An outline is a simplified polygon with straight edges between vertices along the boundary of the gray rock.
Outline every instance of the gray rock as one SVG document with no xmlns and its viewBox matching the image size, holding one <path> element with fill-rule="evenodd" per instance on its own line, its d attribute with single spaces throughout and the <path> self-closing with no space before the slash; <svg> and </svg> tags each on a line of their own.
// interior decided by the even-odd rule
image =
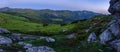
<svg viewBox="0 0 120 52">
<path fill-rule="evenodd" d="M 46 39 L 46 37 L 42 36 L 40 36 L 40 39 Z"/>
<path fill-rule="evenodd" d="M 85 31 L 87 34 L 90 30 L 91 29 L 86 29 Z"/>
<path fill-rule="evenodd" d="M 12 40 L 11 39 L 6 37 L 0 36 L 0 44 L 6 44 L 7 45 L 12 44 Z"/>
<path fill-rule="evenodd" d="M 119 13 L 115 13 L 114 18 L 115 16 L 115 18 L 119 23 L 118 18 L 120 21 L 120 14 Z"/>
<path fill-rule="evenodd" d="M 46 37 L 46 41 L 49 42 L 55 42 L 55 39 L 48 37 Z"/>
<path fill-rule="evenodd" d="M 55 42 L 55 39 L 48 37 L 40 36 L 40 40 L 43 39 L 45 39 L 45 41 L 50 42 Z"/>
<path fill-rule="evenodd" d="M 107 30 L 106 30 L 99 36 L 100 40 L 100 43 L 105 44 L 105 42 L 109 41 L 113 39 L 112 34 L 109 30 L 108 28 Z"/>
<path fill-rule="evenodd" d="M 112 33 L 116 38 L 113 39 L 116 39 L 108 43 L 112 46 L 110 47 L 112 47 L 116 49 L 118 51 L 116 52 L 120 52 L 120 0 L 110 0 L 110 4 L 109 11 L 111 14 L 115 16 L 115 18 L 116 22 L 112 24 L 111 23 L 109 28 Z"/>
<path fill-rule="evenodd" d="M 24 48 L 30 48 L 34 45 L 31 44 L 25 44 Z"/>
<path fill-rule="evenodd" d="M 31 35 L 25 35 L 27 36 L 22 36 L 22 39 L 39 39 L 39 37 Z"/>
<path fill-rule="evenodd" d="M 116 20 L 112 20 L 112 21 L 108 23 L 108 26 L 110 26 L 116 22 Z"/>
<path fill-rule="evenodd" d="M 29 35 L 25 36 L 22 36 L 23 39 L 32 39 L 39 40 L 43 39 L 48 42 L 55 42 L 55 39 L 48 37 L 40 36 L 36 36 Z"/>
<path fill-rule="evenodd" d="M 26 45 L 26 43 L 24 42 L 18 42 L 19 45 Z"/>
<path fill-rule="evenodd" d="M 9 33 L 11 32 L 3 28 L 0 28 L 0 34 Z"/>
<path fill-rule="evenodd" d="M 21 38 L 20 34 L 14 33 L 13 33 L 11 37 L 13 40 L 21 40 Z"/>
<path fill-rule="evenodd" d="M 120 43 L 118 43 L 117 46 L 117 52 L 120 52 Z"/>
<path fill-rule="evenodd" d="M 112 46 L 110 47 L 117 48 L 116 43 L 120 43 L 120 40 L 114 40 L 108 43 Z"/>
<path fill-rule="evenodd" d="M 110 6 L 111 4 L 112 6 L 119 0 L 111 0 L 110 2 Z"/>
<path fill-rule="evenodd" d="M 68 30 L 62 30 L 62 32 L 66 32 Z"/>
<path fill-rule="evenodd" d="M 119 38 L 120 36 L 120 29 L 119 24 L 115 23 L 113 24 L 109 27 L 110 31 L 114 34 L 113 35 Z"/>
<path fill-rule="evenodd" d="M 115 7 L 114 9 L 115 6 L 114 5 L 120 0 L 110 0 L 110 6 L 108 10 L 110 13 L 114 15 L 116 12 Z"/>
<path fill-rule="evenodd" d="M 96 34 L 94 32 L 90 34 L 87 41 L 90 43 L 92 42 L 96 42 L 97 41 L 96 36 Z"/>
<path fill-rule="evenodd" d="M 21 50 L 20 50 L 17 52 L 25 52 Z"/>
<path fill-rule="evenodd" d="M 23 45 L 25 49 L 26 48 L 30 48 L 34 45 L 28 43 L 22 42 L 18 42 L 19 45 Z"/>
<path fill-rule="evenodd" d="M 105 52 L 101 49 L 97 49 L 100 51 L 98 52 Z"/>
<path fill-rule="evenodd" d="M 0 52 L 6 52 L 2 49 L 0 49 Z"/>
<path fill-rule="evenodd" d="M 116 12 L 120 12 L 120 2 L 116 2 L 113 6 L 113 7 Z"/>
<path fill-rule="evenodd" d="M 54 49 L 46 46 L 38 46 L 40 47 L 35 47 L 29 48 L 25 51 L 27 52 L 55 52 Z"/>
<path fill-rule="evenodd" d="M 67 34 L 67 38 L 71 39 L 74 38 L 75 38 L 75 33 L 73 33 L 68 35 Z"/>
<path fill-rule="evenodd" d="M 120 38 L 119 40 L 115 40 L 109 43 L 111 46 L 117 50 L 117 52 L 120 52 Z"/>
</svg>

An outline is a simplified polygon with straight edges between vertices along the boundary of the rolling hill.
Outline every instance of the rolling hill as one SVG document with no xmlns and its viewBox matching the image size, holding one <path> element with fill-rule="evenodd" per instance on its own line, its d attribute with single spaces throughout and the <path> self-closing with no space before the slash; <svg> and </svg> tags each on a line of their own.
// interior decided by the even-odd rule
<svg viewBox="0 0 120 52">
<path fill-rule="evenodd" d="M 39 10 L 27 9 L 13 8 L 6 7 L 4 8 L 0 8 L 0 11 L 6 13 L 13 15 L 24 17 L 33 22 L 37 23 L 41 23 L 48 24 L 48 23 L 63 24 L 70 23 L 77 20 L 88 19 L 96 15 L 99 15 L 99 13 L 97 13 L 89 11 L 76 11 L 62 10 L 53 10 L 47 9 Z"/>
<path fill-rule="evenodd" d="M 27 19 L 23 17 L 15 16 L 9 14 L 1 13 L 0 14 L 0 27 L 5 28 L 14 32 L 25 33 L 32 34 L 41 35 L 42 33 L 48 35 L 53 34 L 57 34 L 61 32 L 63 31 L 61 30 L 68 30 L 72 29 L 75 25 L 74 24 L 70 24 L 63 26 L 62 26 L 59 24 L 51 24 L 44 26 L 44 24 L 40 23 L 42 24 L 38 23 L 35 23 L 31 22 Z"/>
</svg>

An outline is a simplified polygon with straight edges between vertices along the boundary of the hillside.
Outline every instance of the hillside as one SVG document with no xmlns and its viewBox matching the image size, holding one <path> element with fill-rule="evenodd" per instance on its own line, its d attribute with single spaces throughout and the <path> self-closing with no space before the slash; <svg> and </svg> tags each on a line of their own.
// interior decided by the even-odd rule
<svg viewBox="0 0 120 52">
<path fill-rule="evenodd" d="M 62 10 L 54 10 L 46 9 L 40 10 L 26 9 L 14 8 L 16 9 L 6 7 L 4 8 L 0 8 L 0 11 L 3 12 L 8 13 L 14 15 L 21 16 L 26 18 L 33 22 L 42 23 L 46 23 L 44 24 L 49 23 L 54 23 L 59 24 L 57 23 L 62 24 L 70 23 L 77 20 L 88 19 L 96 15 L 99 15 L 99 13 L 97 13 L 89 11 L 76 11 Z"/>
<path fill-rule="evenodd" d="M 71 50 L 75 52 L 80 52 L 78 51 L 84 52 L 88 52 L 86 51 L 93 52 L 99 52 L 99 49 L 101 49 L 105 52 L 112 52 L 113 50 L 107 48 L 102 45 L 95 43 L 87 43 L 86 41 L 90 33 L 95 32 L 97 36 L 107 28 L 107 24 L 114 18 L 112 16 L 100 15 L 94 17 L 87 20 L 79 20 L 70 24 L 64 25 L 62 26 L 58 24 L 50 24 L 46 26 L 42 25 L 44 24 L 33 23 L 29 21 L 25 18 L 11 15 L 10 14 L 0 13 L 0 21 L 3 21 L 1 22 L 0 23 L 0 27 L 5 28 L 9 30 L 13 33 L 17 33 L 21 34 L 20 37 L 27 37 L 29 38 L 24 38 L 21 40 L 15 40 L 12 38 L 14 42 L 11 46 L 7 46 L 1 45 L 0 47 L 5 50 L 10 50 L 15 51 L 20 50 L 25 51 L 24 46 L 22 46 L 16 43 L 22 42 L 20 41 L 27 43 L 31 45 L 32 44 L 34 46 L 47 46 L 51 47 L 57 52 L 70 52 Z M 0 34 L 2 36 L 6 36 L 10 38 L 11 38 L 11 35 L 4 34 Z M 51 41 L 53 42 L 48 42 L 45 38 L 44 40 L 44 36 L 49 39 L 48 37 L 50 37 L 50 41 Z M 64 30 L 65 30 L 65 32 L 60 32 Z M 11 16 L 13 17 L 8 17 Z M 30 34 L 31 36 L 28 35 Z M 39 38 L 41 37 L 42 39 Z M 71 36 L 72 34 L 72 38 Z M 31 37 L 32 35 L 32 39 Z"/>
<path fill-rule="evenodd" d="M 38 23 L 40 24 L 36 23 L 34 23 L 23 17 L 20 17 L 7 14 L 3 13 L 0 13 L 0 27 L 5 28 L 12 31 L 17 32 L 26 33 L 31 34 L 29 33 L 34 34 L 36 34 L 41 35 L 42 33 L 45 34 L 49 35 L 50 34 L 57 34 L 63 31 L 63 30 L 67 30 L 65 31 L 72 29 L 74 26 L 74 24 L 70 24 L 62 26 L 63 25 L 57 24 L 49 24 L 44 26 L 44 24 L 40 23 L 42 24 Z"/>
<path fill-rule="evenodd" d="M 9 15 L 11 14 L 0 13 L 0 19 L 1 23 L 0 21 L 0 27 L 5 28 L 12 31 L 21 33 L 36 34 L 41 35 L 39 34 L 44 34 L 48 35 L 53 34 L 58 34 L 64 32 L 62 31 L 66 31 L 67 35 L 68 33 L 77 32 L 78 30 L 79 33 L 83 32 L 81 33 L 86 33 L 82 31 L 88 30 L 86 29 L 93 30 L 89 32 L 93 32 L 93 31 L 99 34 L 101 32 L 96 32 L 96 30 L 99 31 L 102 29 L 105 29 L 101 27 L 105 27 L 107 24 L 107 22 L 109 22 L 111 18 L 107 18 L 109 17 L 104 15 L 99 15 L 92 18 L 88 20 L 79 20 L 75 22 L 68 24 L 64 25 L 60 24 L 45 24 L 41 23 L 37 24 L 39 23 L 34 23 L 30 21 L 26 18 L 17 16 Z M 96 24 L 98 23 L 102 23 L 104 24 Z M 104 23 L 103 22 L 104 20 Z M 90 28 L 92 29 L 89 29 Z M 94 29 L 95 28 L 97 29 Z M 79 32 L 80 31 L 82 32 Z"/>
<path fill-rule="evenodd" d="M 104 13 L 105 13 L 105 6 L 108 6 L 107 3 L 103 3 L 109 1 L 97 1 L 93 0 L 89 1 L 88 0 L 84 1 L 83 0 L 79 1 L 77 0 L 75 1 L 71 0 L 64 1 L 62 0 L 62 2 L 58 0 L 53 2 L 54 1 L 47 1 L 47 0 L 43 2 L 43 1 L 38 2 L 37 0 L 36 2 L 30 1 L 28 2 L 27 0 L 26 1 L 20 0 L 21 1 L 16 1 L 16 5 L 12 2 L 8 3 L 8 1 L 3 1 L 3 3 L 0 3 L 2 7 L 4 6 L 8 6 L 9 7 L 2 8 L 0 8 L 0 52 L 120 52 L 120 0 L 110 0 L 109 4 L 110 4 L 108 11 L 111 14 L 101 14 L 93 12 L 90 12 L 93 10 L 97 12 L 98 11 Z M 50 8 L 70 9 L 74 10 L 82 8 L 84 9 L 91 10 L 89 11 L 79 11 L 61 10 L 56 10 L 44 9 L 40 10 L 30 9 L 22 9 L 23 7 L 27 8 L 28 7 L 32 8 L 36 7 L 37 8 L 42 8 L 43 6 L 43 4 L 45 4 L 44 7 Z M 20 7 L 21 5 L 21 8 L 8 8 L 13 6 Z M 27 6 L 29 2 L 30 5 L 31 6 Z M 76 4 L 76 6 L 72 5 L 75 4 Z M 47 4 L 49 4 L 49 7 L 48 6 Z"/>
</svg>

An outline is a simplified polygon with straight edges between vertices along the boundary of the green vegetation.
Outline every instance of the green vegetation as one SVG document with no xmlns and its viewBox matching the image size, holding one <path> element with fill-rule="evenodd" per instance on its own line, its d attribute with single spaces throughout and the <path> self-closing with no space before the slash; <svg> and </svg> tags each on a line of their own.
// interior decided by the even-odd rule
<svg viewBox="0 0 120 52">
<path fill-rule="evenodd" d="M 55 39 L 56 41 L 57 42 L 50 43 L 46 42 L 45 39 L 40 40 L 36 40 L 30 39 L 22 40 L 25 42 L 30 43 L 36 46 L 43 46 L 41 45 L 49 46 L 55 49 L 56 52 L 72 52 L 70 51 L 77 52 L 100 52 L 102 48 L 103 52 L 112 52 L 114 51 L 107 48 L 106 49 L 106 45 L 101 45 L 97 43 L 87 43 L 86 40 L 91 32 L 95 32 L 97 36 L 99 36 L 101 32 L 107 28 L 107 24 L 113 19 L 112 16 L 102 15 L 96 16 L 90 19 L 86 20 L 82 20 L 69 24 L 63 24 L 65 25 L 57 24 L 47 24 L 47 25 L 45 24 L 32 22 L 28 19 L 24 17 L 9 15 L 11 14 L 0 13 L 0 27 L 5 28 L 13 32 L 25 33 L 26 35 L 28 34 L 37 35 L 41 35 L 48 36 Z M 12 47 L 10 47 L 0 46 L 1 47 L 5 49 L 19 49 L 19 48 L 22 49 L 20 45 L 14 44 L 13 43 Z M 68 34 L 70 34 L 71 33 L 75 33 L 75 38 L 69 39 L 65 36 Z M 53 19 L 56 20 L 61 21 L 61 19 Z M 89 29 L 89 30 L 87 33 L 86 30 L 87 30 Z M 65 32 L 62 31 L 65 30 Z M 18 48 L 16 48 L 17 46 Z M 3 37 L 3 34 L 2 35 Z"/>
<path fill-rule="evenodd" d="M 101 45 L 98 43 L 87 43 L 86 40 L 91 32 L 95 32 L 98 36 L 99 34 L 100 36 L 101 30 L 105 30 L 107 28 L 107 24 L 113 19 L 112 16 L 108 16 L 103 15 L 99 16 L 95 16 L 95 17 L 88 20 L 78 21 L 78 23 L 75 23 L 75 26 L 72 30 L 71 28 L 71 31 L 76 32 L 76 37 L 72 39 L 69 39 L 66 37 L 67 36 L 63 34 L 59 35 L 49 36 L 55 39 L 56 41 L 57 42 L 49 43 L 44 40 L 45 39 L 41 40 L 30 40 L 32 39 L 28 40 L 25 40 L 25 42 L 30 43 L 36 46 L 43 46 L 44 45 L 49 46 L 55 49 L 56 52 L 71 52 L 69 51 L 78 52 L 102 52 L 100 51 L 107 52 L 113 52 L 114 50 L 107 48 L 107 45 Z M 90 26 L 91 28 L 89 32 L 85 32 L 86 29 L 89 29 Z"/>
<path fill-rule="evenodd" d="M 67 34 L 75 32 L 75 33 L 80 34 L 84 34 L 79 36 L 84 36 L 92 32 L 95 32 L 98 36 L 101 32 L 101 31 L 106 29 L 108 22 L 109 22 L 113 19 L 112 18 L 111 16 L 99 15 L 101 16 L 95 16 L 95 17 L 88 20 L 82 20 L 81 22 L 81 20 L 77 22 L 69 24 L 64 25 L 58 24 L 47 24 L 45 27 L 44 24 L 41 23 L 41 24 L 31 22 L 27 19 L 23 17 L 15 16 L 9 14 L 1 13 L 0 14 L 0 27 L 5 28 L 11 31 L 22 33 L 32 34 L 37 35 L 43 35 L 41 34 L 48 35 L 54 35 Z M 87 29 L 91 30 L 87 33 L 85 32 Z M 62 31 L 66 30 L 65 31 L 65 32 Z"/>
<path fill-rule="evenodd" d="M 77 24 L 75 28 L 75 32 L 79 34 L 77 35 L 81 37 L 81 38 L 87 38 L 87 37 L 90 33 L 95 32 L 98 37 L 100 34 L 101 33 L 108 27 L 108 23 L 114 18 L 112 16 L 100 15 L 98 16 L 96 16 L 88 20 L 82 21 L 78 23 Z M 87 39 L 83 39 L 85 40 Z M 87 31 L 89 32 L 86 32 Z"/>
<path fill-rule="evenodd" d="M 69 30 L 73 28 L 74 28 L 75 24 L 70 24 L 63 26 L 62 26 L 59 24 L 48 24 L 48 26 L 43 26 L 43 24 L 33 23 L 25 21 L 25 18 L 14 16 L 6 14 L 0 13 L 0 19 L 1 23 L 0 21 L 0 27 L 5 28 L 9 30 L 17 32 L 15 31 L 19 32 L 24 33 L 32 33 L 30 32 L 35 33 L 40 35 L 40 33 L 47 34 L 47 35 L 54 34 L 58 34 L 64 30 Z M 23 20 L 24 18 L 24 22 Z"/>
<path fill-rule="evenodd" d="M 0 19 L 3 20 L 3 19 L 6 20 L 10 20 L 8 19 L 12 20 L 10 19 L 15 20 L 23 21 L 27 21 L 29 20 L 23 17 L 15 16 L 9 14 L 1 13 L 0 14 Z M 5 21 L 0 21 L 3 22 Z"/>
<path fill-rule="evenodd" d="M 77 20 L 79 19 L 83 20 L 81 19 L 88 19 L 96 15 L 97 15 L 99 14 L 94 12 L 88 11 L 76 11 L 62 10 L 53 10 L 47 9 L 39 10 L 27 9 L 23 9 L 19 8 L 15 9 L 7 7 L 3 8 L 0 8 L 0 11 L 6 13 L 13 15 L 24 17 L 28 19 L 32 22 L 38 23 L 42 23 L 47 24 L 45 23 L 49 24 L 48 23 L 56 24 L 60 23 L 59 24 L 69 23 Z"/>
</svg>

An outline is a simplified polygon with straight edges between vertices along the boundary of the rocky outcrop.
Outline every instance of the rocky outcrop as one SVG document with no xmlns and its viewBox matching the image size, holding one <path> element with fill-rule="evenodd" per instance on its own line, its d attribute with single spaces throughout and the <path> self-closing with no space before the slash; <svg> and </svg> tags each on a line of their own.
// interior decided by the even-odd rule
<svg viewBox="0 0 120 52">
<path fill-rule="evenodd" d="M 0 52 L 6 52 L 2 49 L 0 49 Z"/>
<path fill-rule="evenodd" d="M 46 41 L 49 42 L 55 42 L 55 39 L 48 37 L 46 37 Z"/>
<path fill-rule="evenodd" d="M 11 35 L 11 38 L 14 40 L 21 40 L 21 38 L 20 34 L 14 33 Z"/>
<path fill-rule="evenodd" d="M 27 35 L 26 36 L 22 36 L 22 39 L 26 40 L 24 39 L 30 39 L 39 40 L 43 39 L 47 42 L 55 42 L 55 39 L 50 37 L 39 36 Z M 18 35 L 18 37 L 19 37 L 19 36 Z"/>
<path fill-rule="evenodd" d="M 0 34 L 9 33 L 11 32 L 3 28 L 0 28 Z"/>
<path fill-rule="evenodd" d="M 23 38 L 21 39 L 39 39 L 39 37 L 31 35 L 26 35 L 21 37 Z"/>
<path fill-rule="evenodd" d="M 90 34 L 87 41 L 90 43 L 92 42 L 96 42 L 97 41 L 96 37 L 97 38 L 95 33 L 94 32 Z"/>
<path fill-rule="evenodd" d="M 108 23 L 109 28 L 112 24 L 116 23 L 116 20 L 112 20 L 112 21 Z"/>
<path fill-rule="evenodd" d="M 35 47 L 29 48 L 25 51 L 27 52 L 55 52 L 52 48 L 45 46 L 38 46 L 40 47 Z"/>
<path fill-rule="evenodd" d="M 67 38 L 70 39 L 75 38 L 75 33 L 74 33 L 67 35 Z"/>
<path fill-rule="evenodd" d="M 105 30 L 99 37 L 100 39 L 100 43 L 105 44 L 105 42 L 109 41 L 113 39 L 112 34 L 109 29 Z"/>
<path fill-rule="evenodd" d="M 24 46 L 25 50 L 26 48 L 30 48 L 34 45 L 28 43 L 22 42 L 18 42 L 18 44 Z"/>
<path fill-rule="evenodd" d="M 0 36 L 0 44 L 3 44 L 8 45 L 12 44 L 12 40 L 11 39 L 6 37 Z"/>
<path fill-rule="evenodd" d="M 112 26 L 109 27 L 110 31 L 114 34 L 113 35 L 119 38 L 120 36 L 120 27 L 118 23 L 114 23 L 110 25 Z"/>
<path fill-rule="evenodd" d="M 108 11 L 113 15 L 114 15 L 115 19 L 108 24 L 108 26 L 107 30 L 104 31 L 100 36 L 100 42 L 104 43 L 108 41 L 110 41 L 108 43 L 111 47 L 116 49 L 117 52 L 120 52 L 120 0 L 110 0 L 110 6 Z"/>
<path fill-rule="evenodd" d="M 114 15 L 115 19 L 113 20 L 109 23 L 108 22 L 108 27 L 105 31 L 104 30 L 102 34 L 100 34 L 99 38 L 99 42 L 102 44 L 107 44 L 111 46 L 109 47 L 115 48 L 117 52 L 120 52 L 120 0 L 110 0 L 110 6 L 108 11 L 113 15 Z M 95 39 L 93 35 L 91 34 L 88 39 L 89 41 L 87 42 L 93 42 L 89 40 L 91 39 Z"/>
<path fill-rule="evenodd" d="M 108 24 L 108 26 L 107 30 L 106 30 L 99 36 L 101 37 L 100 40 L 104 40 L 100 42 L 104 42 L 103 41 L 105 42 L 110 40 L 113 39 L 112 41 L 115 39 L 120 39 L 120 0 L 111 0 L 110 2 L 110 6 L 108 11 L 113 15 L 114 15 L 115 19 Z M 113 37 L 115 38 L 112 38 Z"/>
<path fill-rule="evenodd" d="M 115 39 L 117 40 L 114 40 L 109 43 L 111 46 L 111 47 L 115 48 L 117 52 L 120 52 L 120 38 L 119 40 Z"/>
<path fill-rule="evenodd" d="M 22 47 L 26 49 L 26 52 L 55 52 L 53 48 L 46 46 L 34 46 L 31 44 L 24 42 L 18 42 L 18 44 L 24 46 Z"/>
<path fill-rule="evenodd" d="M 55 39 L 50 37 L 39 36 L 41 37 L 39 38 L 40 40 L 43 39 L 47 42 L 55 42 Z"/>
</svg>

